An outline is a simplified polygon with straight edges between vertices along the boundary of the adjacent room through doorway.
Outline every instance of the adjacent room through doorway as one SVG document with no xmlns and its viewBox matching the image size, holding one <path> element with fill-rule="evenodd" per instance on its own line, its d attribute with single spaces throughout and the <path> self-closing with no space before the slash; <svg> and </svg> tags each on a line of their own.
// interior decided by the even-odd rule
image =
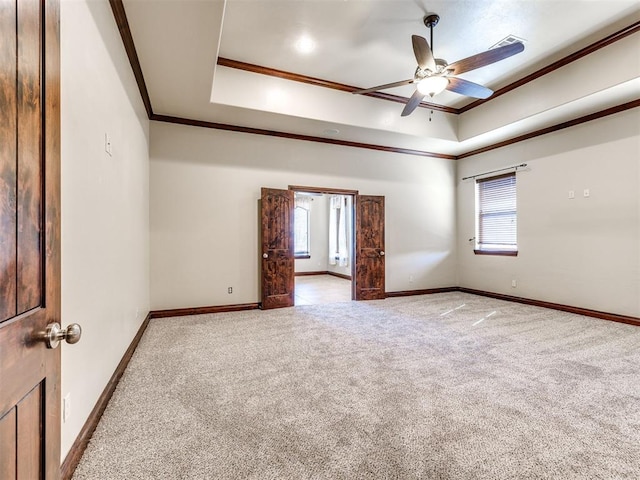
<svg viewBox="0 0 640 480">
<path fill-rule="evenodd" d="M 295 191 L 294 224 L 295 266 L 295 305 L 304 305 L 350 301 L 352 297 L 353 236 L 353 194 Z"/>
<path fill-rule="evenodd" d="M 320 274 L 316 275 L 297 275 L 295 278 L 295 306 L 306 305 L 329 304 L 331 303 L 348 302 L 352 300 L 352 284 L 351 280 L 327 274 Z"/>
</svg>

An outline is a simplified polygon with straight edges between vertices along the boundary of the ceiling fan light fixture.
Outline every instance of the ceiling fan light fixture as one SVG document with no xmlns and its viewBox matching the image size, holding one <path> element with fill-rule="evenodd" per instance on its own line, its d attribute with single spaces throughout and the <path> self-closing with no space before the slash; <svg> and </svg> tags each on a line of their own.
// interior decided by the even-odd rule
<svg viewBox="0 0 640 480">
<path fill-rule="evenodd" d="M 439 20 L 439 16 L 435 14 L 427 14 L 424 18 L 424 23 L 430 32 L 430 42 L 420 35 L 410 35 L 417 66 L 413 79 L 399 81 L 361 90 L 353 90 L 354 94 L 366 94 L 409 84 L 416 84 L 416 89 L 411 97 L 407 101 L 401 114 L 402 118 L 410 115 L 421 103 L 424 97 L 428 95 L 432 97 L 446 89 L 454 93 L 474 98 L 483 99 L 489 98 L 494 92 L 486 87 L 458 77 L 458 75 L 501 61 L 523 51 L 525 46 L 519 38 L 511 36 L 502 41 L 506 44 L 463 59 L 450 64 L 442 59 L 435 58 L 433 51 L 433 29 Z"/>
<path fill-rule="evenodd" d="M 418 81 L 417 88 L 420 93 L 424 95 L 428 95 L 432 97 L 440 93 L 445 90 L 449 83 L 449 81 L 446 77 L 440 76 L 430 76 Z"/>
</svg>

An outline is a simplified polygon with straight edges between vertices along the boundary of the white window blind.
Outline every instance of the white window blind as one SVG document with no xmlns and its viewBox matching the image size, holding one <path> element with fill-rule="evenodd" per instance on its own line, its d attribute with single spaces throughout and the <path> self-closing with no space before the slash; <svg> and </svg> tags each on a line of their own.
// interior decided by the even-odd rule
<svg viewBox="0 0 640 480">
<path fill-rule="evenodd" d="M 477 221 L 476 244 L 477 249 L 481 251 L 498 251 L 502 250 L 517 251 L 517 216 L 516 193 L 516 172 L 477 180 L 477 208 L 478 214 Z"/>
</svg>

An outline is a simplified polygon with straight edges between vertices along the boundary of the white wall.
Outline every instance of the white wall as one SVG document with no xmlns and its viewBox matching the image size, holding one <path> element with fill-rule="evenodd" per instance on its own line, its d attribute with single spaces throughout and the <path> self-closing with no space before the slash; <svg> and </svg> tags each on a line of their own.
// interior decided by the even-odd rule
<svg viewBox="0 0 640 480">
<path fill-rule="evenodd" d="M 81 324 L 84 332 L 78 345 L 62 345 L 62 396 L 70 395 L 71 415 L 62 426 L 62 458 L 64 458 L 149 310 L 148 243 L 148 121 L 108 1 L 62 0 L 61 5 L 61 86 L 62 212 L 62 320 L 65 325 L 74 322 Z M 108 156 L 104 149 L 104 133 L 110 133 L 114 155 Z"/>
<path fill-rule="evenodd" d="M 459 161 L 457 179 L 459 282 L 460 286 L 625 315 L 640 316 L 640 110 L 634 109 Z M 517 173 L 518 231 L 518 257 L 504 257 L 473 255 L 473 243 L 467 240 L 474 236 L 474 181 L 460 181 L 463 177 L 523 162 L 528 163 L 528 170 Z M 575 199 L 568 199 L 570 189 L 575 191 Z M 517 288 L 510 287 L 512 279 L 517 280 Z M 583 197 L 584 189 L 589 189 L 590 197 Z"/>
<path fill-rule="evenodd" d="M 151 122 L 150 222 L 151 238 L 151 309 L 158 309 L 259 302 L 258 200 L 261 186 L 286 189 L 290 184 L 359 190 L 362 194 L 386 196 L 386 290 L 391 291 L 451 286 L 456 285 L 455 218 L 455 162 L 451 161 L 201 128 Z M 226 293 L 229 286 L 233 286 L 233 294 Z"/>
</svg>

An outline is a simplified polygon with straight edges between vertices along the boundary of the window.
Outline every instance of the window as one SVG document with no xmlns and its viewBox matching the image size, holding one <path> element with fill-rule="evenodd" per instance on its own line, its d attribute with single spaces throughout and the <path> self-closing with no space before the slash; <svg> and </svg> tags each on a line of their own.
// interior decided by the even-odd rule
<svg viewBox="0 0 640 480">
<path fill-rule="evenodd" d="M 476 245 L 475 254 L 481 254 L 506 255 L 517 256 L 517 219 L 516 196 L 516 176 L 514 172 L 508 174 L 476 180 Z"/>
<path fill-rule="evenodd" d="M 306 198 L 296 198 L 296 205 L 294 209 L 294 254 L 295 258 L 310 258 L 309 236 L 310 220 L 310 199 Z"/>
</svg>

